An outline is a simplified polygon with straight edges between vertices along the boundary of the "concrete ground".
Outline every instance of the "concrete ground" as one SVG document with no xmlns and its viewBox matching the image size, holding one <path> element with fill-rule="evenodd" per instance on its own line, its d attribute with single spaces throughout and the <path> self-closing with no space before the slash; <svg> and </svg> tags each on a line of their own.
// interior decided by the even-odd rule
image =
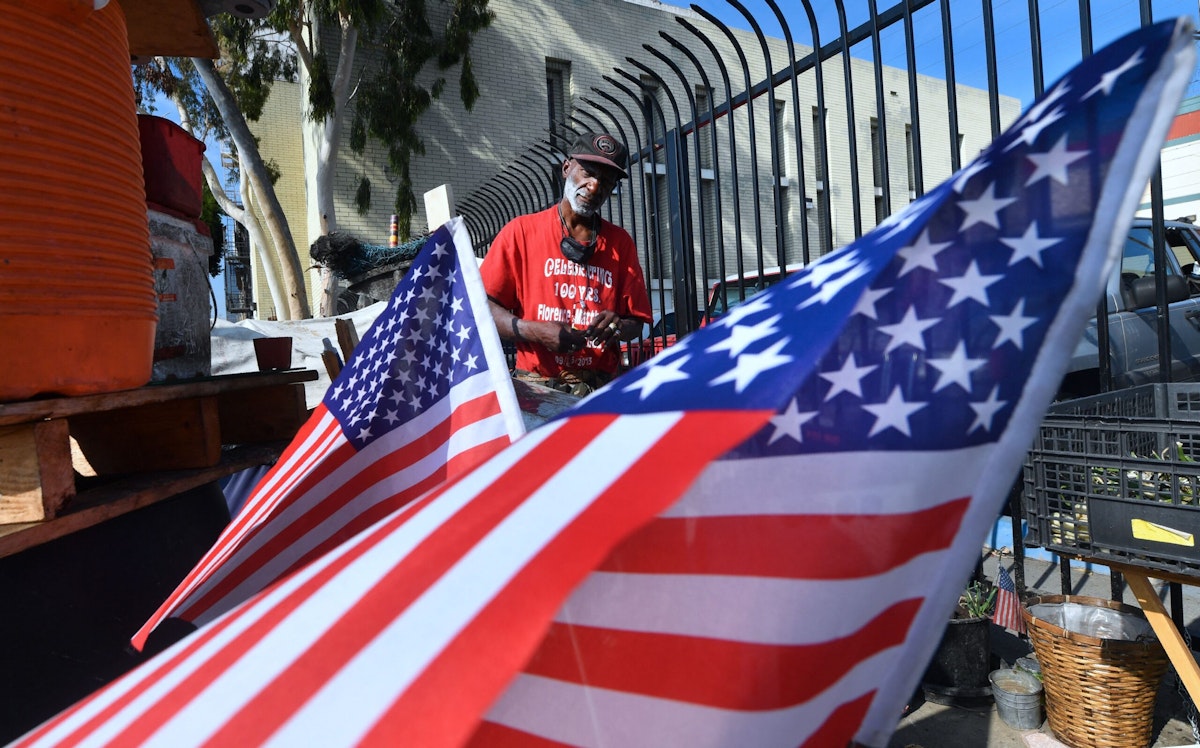
<svg viewBox="0 0 1200 748">
<path fill-rule="evenodd" d="M 1059 748 L 1065 745 L 1056 739 L 1044 718 L 1039 730 L 1021 730 L 1011 727 L 1002 720 L 994 704 L 966 707 L 938 704 L 918 696 L 900 722 L 888 748 L 954 748 L 975 747 L 1000 748 Z M 1169 669 L 1157 698 L 1152 747 L 1200 746 L 1200 735 L 1195 734 L 1188 718 L 1190 703 L 1181 690 L 1173 670 Z M 994 668 L 1012 666 L 1018 658 L 1030 654 L 1032 650 L 1028 639 L 993 625 L 991 641 Z M 1062 594 L 1058 568 L 1044 561 L 1027 558 L 1025 566 L 1027 585 L 1032 594 Z M 1110 599 L 1111 583 L 1107 574 L 1075 570 L 1071 594 Z M 1195 641 L 1200 635 L 1200 588 L 1184 587 L 1184 621 Z M 1009 569 L 1013 563 L 1012 555 L 994 552 L 984 560 L 984 575 L 994 581 L 999 560 Z M 1126 589 L 1124 602 L 1137 604 Z"/>
</svg>

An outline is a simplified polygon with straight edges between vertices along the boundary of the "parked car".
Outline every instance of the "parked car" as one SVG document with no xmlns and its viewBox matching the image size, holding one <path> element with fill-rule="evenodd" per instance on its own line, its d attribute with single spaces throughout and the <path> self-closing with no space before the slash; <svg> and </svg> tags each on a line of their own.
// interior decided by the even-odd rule
<svg viewBox="0 0 1200 748">
<path fill-rule="evenodd" d="M 728 310 L 778 282 L 783 276 L 779 266 L 764 268 L 762 273 L 755 271 L 748 271 L 743 275 L 732 274 L 712 283 L 708 291 L 705 311 L 701 317 L 700 325 L 703 326 L 723 316 Z M 804 268 L 803 263 L 791 263 L 786 266 L 788 274 Z"/>
<path fill-rule="evenodd" d="M 1137 218 L 1130 227 L 1120 263 L 1107 283 L 1110 364 L 1115 390 L 1154 381 L 1159 378 L 1156 286 L 1151 219 Z M 1165 270 L 1169 325 L 1172 381 L 1200 381 L 1200 228 L 1188 221 L 1166 221 L 1164 225 L 1167 264 Z M 732 308 L 784 278 L 777 266 L 760 273 L 752 271 L 741 277 L 734 274 L 710 284 L 705 311 L 700 317 L 702 326 L 721 317 Z M 1093 318 L 1076 349 L 1059 394 L 1060 400 L 1100 393 L 1098 331 Z M 674 312 L 669 312 L 658 321 L 648 337 L 622 346 L 627 366 L 634 366 L 676 342 Z M 802 267 L 797 264 L 788 266 L 789 273 Z"/>
<path fill-rule="evenodd" d="M 1159 378 L 1159 356 L 1155 270 L 1151 220 L 1136 219 L 1129 232 L 1119 267 L 1115 269 L 1107 285 L 1110 363 L 1114 390 L 1155 381 Z M 1163 223 L 1167 249 L 1165 273 L 1168 314 L 1172 381 L 1200 381 L 1200 273 L 1196 272 L 1200 255 L 1200 231 L 1191 222 L 1170 221 Z M 1100 392 L 1097 324 L 1093 319 L 1073 355 L 1069 371 L 1060 390 L 1060 399 L 1090 395 Z"/>
<path fill-rule="evenodd" d="M 675 312 L 671 311 L 661 316 L 650 330 L 649 334 L 637 340 L 622 343 L 622 366 L 626 369 L 631 368 L 659 353 L 676 342 L 677 338 Z"/>
</svg>

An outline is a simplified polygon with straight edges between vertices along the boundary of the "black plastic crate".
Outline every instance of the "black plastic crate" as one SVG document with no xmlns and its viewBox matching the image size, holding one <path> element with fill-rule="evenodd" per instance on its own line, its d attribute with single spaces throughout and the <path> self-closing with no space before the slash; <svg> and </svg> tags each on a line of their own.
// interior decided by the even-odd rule
<svg viewBox="0 0 1200 748">
<path fill-rule="evenodd" d="M 1023 512 L 1030 528 L 1024 543 L 1062 553 L 1109 560 L 1151 570 L 1164 570 L 1200 578 L 1200 383 L 1150 384 L 1053 405 L 1043 421 L 1023 469 Z"/>
</svg>

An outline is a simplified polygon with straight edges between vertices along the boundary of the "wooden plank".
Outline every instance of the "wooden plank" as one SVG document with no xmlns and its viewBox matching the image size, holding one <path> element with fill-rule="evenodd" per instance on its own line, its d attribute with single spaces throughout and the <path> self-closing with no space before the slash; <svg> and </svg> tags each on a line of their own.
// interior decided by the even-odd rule
<svg viewBox="0 0 1200 748">
<path fill-rule="evenodd" d="M 1134 567 L 1114 566 L 1112 568 L 1121 572 L 1140 605 L 1176 671 L 1187 689 L 1193 703 L 1200 703 L 1200 668 L 1179 631 L 1164 608 L 1150 581 L 1142 570 Z"/>
<path fill-rule="evenodd" d="M 54 516 L 75 493 L 75 487 L 67 424 L 63 419 L 11 426 L 0 427 L 0 523 L 39 521 Z"/>
<path fill-rule="evenodd" d="M 252 389 L 286 383 L 314 381 L 319 378 L 318 372 L 310 369 L 281 372 L 253 372 L 223 375 L 172 383 L 157 383 L 134 389 L 89 395 L 0 403 L 0 426 L 68 416 L 83 413 L 92 413 L 192 397 L 200 397 L 245 389 Z"/>
<path fill-rule="evenodd" d="M 335 319 L 335 330 L 338 338 L 339 346 L 342 351 L 342 360 L 348 364 L 352 354 L 359 341 L 359 337 L 352 319 Z"/>
<path fill-rule="evenodd" d="M 80 492 L 65 512 L 58 517 L 42 522 L 0 525 L 0 557 L 4 557 L 100 523 L 248 468 L 275 462 L 286 446 L 285 441 L 269 444 L 235 447 L 225 451 L 217 465 L 208 468 L 138 475 L 112 482 L 102 487 Z"/>
<path fill-rule="evenodd" d="M 197 57 L 215 59 L 219 56 L 219 51 L 200 4 L 194 0 L 119 0 L 125 14 L 130 53 L 134 57 L 168 56 L 175 57 Z"/>
<path fill-rule="evenodd" d="M 333 381 L 339 375 L 342 368 L 342 362 L 335 350 L 324 350 L 321 356 L 327 372 L 331 381 Z"/>
<path fill-rule="evenodd" d="M 210 467 L 219 462 L 221 447 L 219 419 L 216 396 L 149 404 L 106 412 L 79 414 L 69 419 L 70 431 L 88 462 L 98 475 L 114 475 L 155 471 Z"/>
<path fill-rule="evenodd" d="M 1152 572 L 1154 579 L 1194 586 L 1200 586 L 1200 570 L 1193 572 L 1185 568 L 1177 572 L 1173 572 L 1155 568 Z M 1058 554 L 1068 558 L 1078 560 L 1083 562 L 1117 569 L 1122 571 L 1126 568 L 1132 568 L 1136 572 L 1147 573 L 1143 567 L 1132 567 L 1126 566 L 1109 558 L 1105 558 L 1068 554 Z"/>
<path fill-rule="evenodd" d="M 218 397 L 218 410 L 220 425 L 220 438 L 222 444 L 248 444 L 291 439 L 308 417 L 304 386 L 300 384 L 285 384 L 272 387 L 226 393 Z"/>
</svg>

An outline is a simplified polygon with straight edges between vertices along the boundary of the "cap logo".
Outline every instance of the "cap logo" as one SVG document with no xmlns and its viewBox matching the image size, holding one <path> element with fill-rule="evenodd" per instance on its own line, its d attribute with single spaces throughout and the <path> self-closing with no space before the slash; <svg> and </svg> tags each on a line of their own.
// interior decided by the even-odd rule
<svg viewBox="0 0 1200 748">
<path fill-rule="evenodd" d="M 613 138 L 606 134 L 596 136 L 593 142 L 593 147 L 599 152 L 610 156 L 617 151 L 617 144 Z"/>
</svg>

